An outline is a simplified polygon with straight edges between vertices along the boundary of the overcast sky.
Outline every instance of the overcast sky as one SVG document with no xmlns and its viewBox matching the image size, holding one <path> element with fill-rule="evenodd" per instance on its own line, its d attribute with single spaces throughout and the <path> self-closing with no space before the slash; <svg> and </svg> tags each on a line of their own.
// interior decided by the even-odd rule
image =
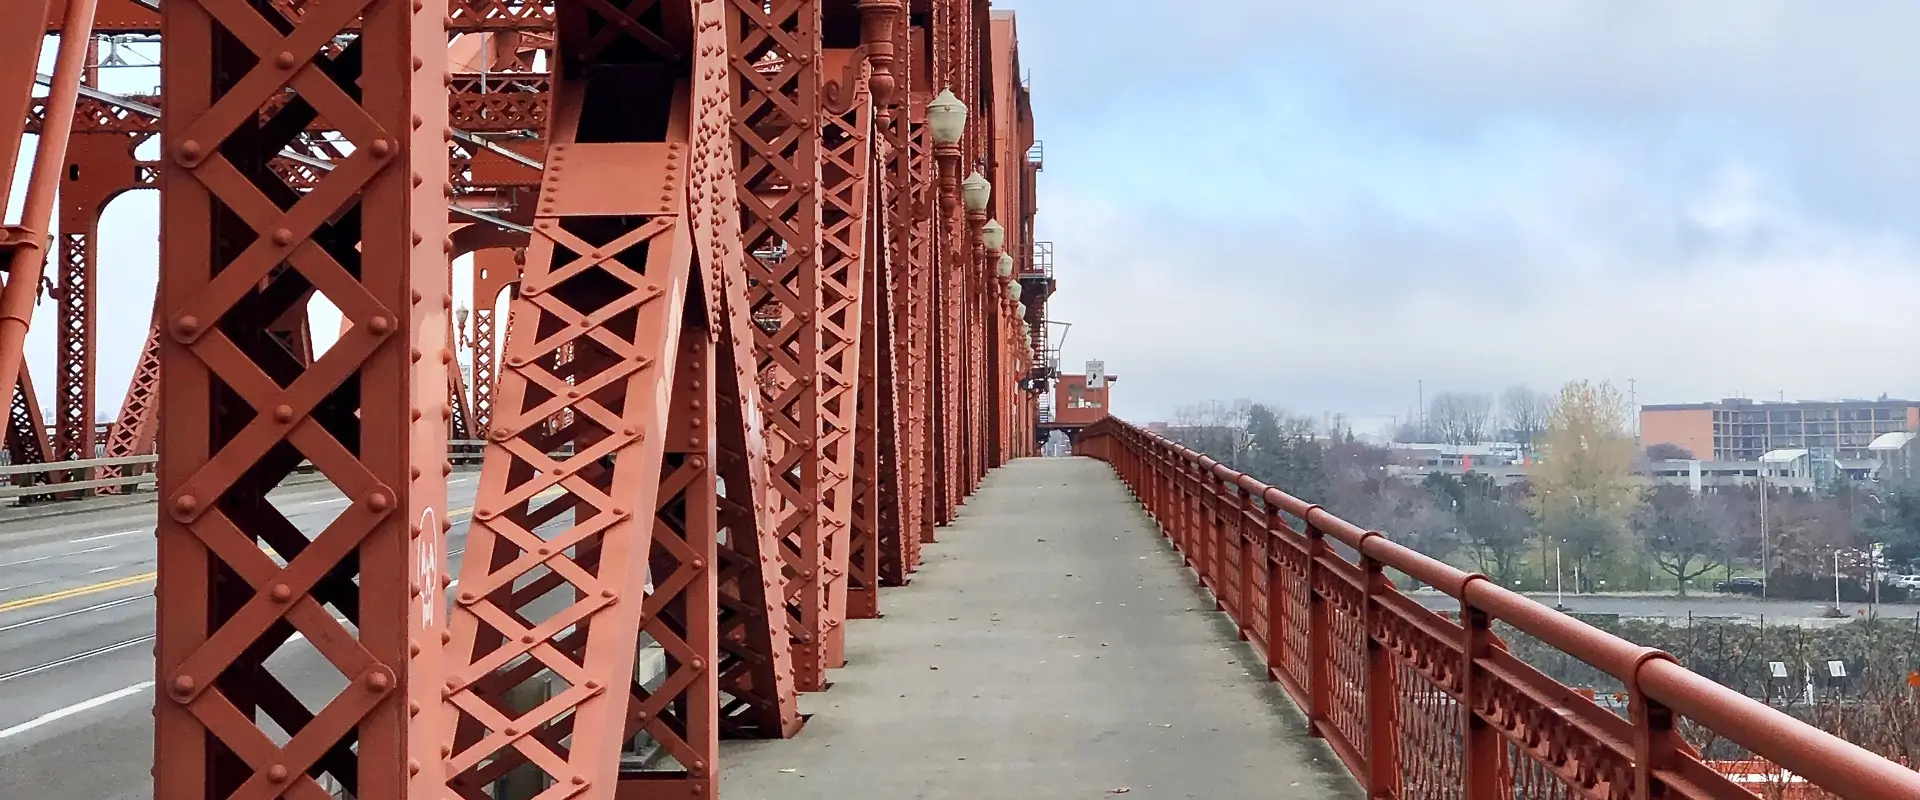
<svg viewBox="0 0 1920 800">
<path fill-rule="evenodd" d="M 1180 403 L 1247 396 L 1308 413 L 1405 414 L 1416 388 L 1495 390 L 1521 381 L 1546 390 L 1569 378 L 1636 380 L 1641 402 L 1692 402 L 1742 392 L 1755 397 L 1920 396 L 1920 372 L 1911 369 L 1920 335 L 1920 113 L 1920 6 L 1898 2 L 1480 0 L 1470 3 L 1185 0 L 1176 13 L 1135 0 L 1016 0 L 1022 46 L 1047 160 L 1040 182 L 1040 236 L 1055 243 L 1060 287 L 1050 313 L 1073 324 L 1063 363 L 1071 372 L 1093 357 L 1119 376 L 1115 410 L 1134 419 L 1164 418 Z M 120 199 L 108 210 L 101 289 L 101 404 L 110 412 L 123 392 L 150 309 L 155 259 L 153 194 Z M 28 350 L 44 401 L 51 401 L 54 329 L 50 302 L 35 320 Z M 127 71 L 122 92 L 157 79 Z"/>
<path fill-rule="evenodd" d="M 1895 2 L 1479 0 L 1469 4 L 1188 0 L 1172 15 L 1134 1 L 1030 0 L 1015 7 L 1047 160 L 1040 191 L 1040 235 L 1055 242 L 1060 286 L 1049 312 L 1072 324 L 1063 367 L 1099 357 L 1120 380 L 1113 406 L 1128 418 L 1161 418 L 1186 401 L 1247 396 L 1310 413 L 1406 414 L 1417 387 L 1495 390 L 1515 382 L 1549 389 L 1570 378 L 1636 380 L 1641 402 L 1697 402 L 1740 392 L 1757 397 L 1920 396 L 1915 360 L 1920 289 L 1920 53 L 1910 44 L 1920 6 Z"/>
</svg>

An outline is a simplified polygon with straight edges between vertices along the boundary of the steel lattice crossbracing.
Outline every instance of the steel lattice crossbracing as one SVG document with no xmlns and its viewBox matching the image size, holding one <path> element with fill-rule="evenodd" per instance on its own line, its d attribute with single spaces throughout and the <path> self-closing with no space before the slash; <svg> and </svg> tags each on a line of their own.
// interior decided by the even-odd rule
<svg viewBox="0 0 1920 800">
<path fill-rule="evenodd" d="M 938 203 L 926 119 L 931 86 L 980 87 L 987 14 L 955 2 L 659 0 L 451 0 L 445 11 L 407 0 L 51 1 L 8 9 L 10 42 L 77 30 L 162 36 L 159 96 L 107 95 L 76 77 L 98 54 L 63 51 L 48 95 L 32 96 L 29 63 L 0 62 L 27 133 L 48 134 L 33 186 L 62 171 L 82 178 L 54 213 L 43 191 L 4 241 L 15 258 L 48 261 L 34 234 L 60 223 L 51 281 L 60 343 L 52 436 L 20 362 L 9 446 L 15 464 L 106 455 L 108 464 L 57 479 L 103 478 L 59 495 L 117 491 L 133 457 L 158 452 L 161 478 L 156 786 L 160 797 L 495 797 L 717 796 L 720 737 L 785 738 L 801 731 L 797 690 L 821 690 L 844 659 L 845 620 L 879 615 L 882 587 L 906 584 L 924 543 L 993 464 L 1022 453 L 981 438 L 1021 423 L 979 400 L 1016 387 L 954 385 L 1012 372 L 986 363 L 991 280 L 942 275 L 942 302 L 974 327 L 935 341 L 935 264 L 979 264 L 983 251 L 962 233 L 954 183 Z M 165 243 L 153 321 L 117 417 L 96 445 L 97 218 L 116 194 L 163 184 Z M 354 501 L 318 534 L 300 534 L 263 496 L 307 461 Z M 447 441 L 483 437 L 481 485 L 458 577 L 448 566 Z M 304 638 L 337 670 L 346 688 L 312 708 L 265 667 L 265 657 Z M 954 154 L 976 164 L 1009 160 L 987 136 L 983 110 Z M 338 339 L 318 348 L 306 308 L 318 296 L 342 311 Z M 472 254 L 471 294 L 456 302 L 450 260 Z M 938 452 L 964 454 L 965 474 L 937 471 Z M 37 282 L 10 284 L 6 302 L 32 301 Z M 133 149 L 158 136 L 162 159 L 141 163 Z M 472 352 L 470 381 L 455 359 Z"/>
<path fill-rule="evenodd" d="M 713 798 L 722 791 L 721 739 L 803 736 L 799 692 L 829 690 L 852 620 L 877 616 L 991 468 L 1034 449 L 1037 393 L 1046 391 L 1051 249 L 1033 238 L 1035 143 L 1010 20 L 975 0 L 561 0 L 24 0 L 0 5 L 0 111 L 24 122 L 0 136 L 0 163 L 19 163 L 24 133 L 41 136 L 20 224 L 0 229 L 0 379 L 15 384 L 6 443 L 14 464 L 105 456 L 108 463 L 54 472 L 48 500 L 116 490 L 133 457 L 157 452 L 160 476 L 155 786 L 159 798 Z M 1920 795 L 1912 774 L 1743 700 L 1653 653 L 1625 646 L 1111 419 L 1081 433 L 1081 452 L 1110 460 L 1340 760 L 1376 798 L 1749 798 L 1709 769 L 1674 731 L 1685 716 L 1841 798 Z M 119 193 L 164 186 L 160 287 L 137 367 L 104 438 L 93 425 L 99 340 L 99 211 Z M 52 77 L 33 74 L 43 32 L 164 34 L 160 94 L 128 98 L 99 91 L 86 37 L 62 37 Z M 1627 715 L 1603 711 L 1506 653 L 1493 622 L 1514 625 L 1637 687 Z M 351 501 L 316 533 L 303 533 L 267 499 L 305 461 Z M 465 558 L 451 566 L 448 441 L 485 440 Z M 19 339 L 44 292 L 57 339 L 50 420 L 43 420 Z M 266 662 L 297 639 L 318 653 L 341 688 L 315 704 Z M 1387 568 L 1416 575 L 1461 601 L 1460 617 L 1428 613 L 1383 580 Z M 342 312 L 340 336 L 319 347 L 307 307 L 320 297 Z M 993 188 L 982 203 L 961 188 L 977 170 Z M 935 104 L 944 89 L 969 112 L 957 123 Z M 455 263 L 470 255 L 468 294 L 455 298 Z M 1014 286 L 995 269 L 1002 250 L 1014 256 Z M 998 249 L 985 236 L 989 219 L 1008 223 Z M 159 161 L 134 155 L 159 136 Z"/>
</svg>

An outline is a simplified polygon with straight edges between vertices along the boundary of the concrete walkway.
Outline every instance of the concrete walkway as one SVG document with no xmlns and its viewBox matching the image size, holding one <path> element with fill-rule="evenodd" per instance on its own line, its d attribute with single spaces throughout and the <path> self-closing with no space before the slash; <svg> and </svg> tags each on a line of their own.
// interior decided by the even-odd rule
<svg viewBox="0 0 1920 800">
<path fill-rule="evenodd" d="M 951 527 L 942 530 L 911 585 L 882 593 L 884 619 L 849 623 L 847 667 L 832 673 L 833 687 L 801 699 L 812 720 L 793 741 L 725 743 L 721 795 L 734 800 L 976 798 L 1270 798 L 1313 800 L 1361 796 L 1328 748 L 1304 735 L 1304 719 L 1261 670 L 1104 462 L 1076 459 L 1023 459 L 994 472 Z"/>
</svg>

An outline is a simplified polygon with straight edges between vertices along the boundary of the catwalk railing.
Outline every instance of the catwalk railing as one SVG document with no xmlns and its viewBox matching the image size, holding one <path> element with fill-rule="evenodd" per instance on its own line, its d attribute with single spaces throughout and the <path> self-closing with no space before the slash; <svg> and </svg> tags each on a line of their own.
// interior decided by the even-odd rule
<svg viewBox="0 0 1920 800">
<path fill-rule="evenodd" d="M 1328 744 L 1372 798 L 1695 800 L 1920 798 L 1920 775 L 1688 670 L 1664 652 L 1632 644 L 1473 575 L 1439 562 L 1140 428 L 1110 418 L 1084 430 L 1076 441 L 1076 452 L 1110 462 L 1225 612 L 1309 719 L 1310 732 Z M 1619 679 L 1631 697 L 1624 717 L 1510 655 L 1492 627 L 1501 621 Z M 1718 773 L 1679 733 L 1682 717 L 1745 749 L 1774 768 L 1762 779 Z M 1393 586 L 1389 569 L 1427 584 L 1460 601 L 1458 619 L 1428 610 Z"/>
</svg>

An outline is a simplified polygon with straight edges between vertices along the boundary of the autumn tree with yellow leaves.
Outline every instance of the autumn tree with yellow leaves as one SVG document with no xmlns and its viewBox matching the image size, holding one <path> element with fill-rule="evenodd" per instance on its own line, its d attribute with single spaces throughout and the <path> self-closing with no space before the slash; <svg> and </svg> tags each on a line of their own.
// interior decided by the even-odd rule
<svg viewBox="0 0 1920 800">
<path fill-rule="evenodd" d="M 1581 381 L 1567 383 L 1553 400 L 1545 429 L 1536 441 L 1540 456 L 1528 470 L 1532 508 L 1540 524 L 1543 574 L 1552 567 L 1549 552 L 1555 542 L 1561 547 L 1561 558 L 1568 569 L 1578 568 L 1585 584 L 1597 567 L 1625 547 L 1625 531 L 1639 500 L 1638 489 L 1631 475 L 1637 446 L 1628 426 L 1631 409 L 1623 394 L 1610 383 Z"/>
</svg>

